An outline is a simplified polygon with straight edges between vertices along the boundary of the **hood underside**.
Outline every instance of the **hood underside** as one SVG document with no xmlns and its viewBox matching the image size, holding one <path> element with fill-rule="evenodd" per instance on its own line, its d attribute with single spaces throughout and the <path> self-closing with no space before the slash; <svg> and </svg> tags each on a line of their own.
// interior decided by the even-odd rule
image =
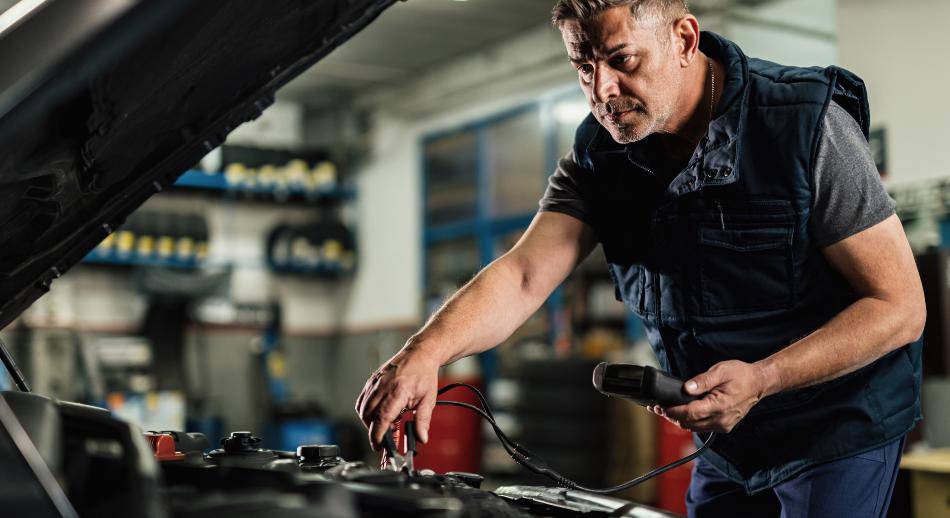
<svg viewBox="0 0 950 518">
<path fill-rule="evenodd" d="M 199 0 L 48 0 L 23 19 L 4 30 L 0 22 L 0 98 L 0 262 L 0 329 L 8 324 L 47 290 L 55 279 L 79 261 L 150 196 L 162 190 L 209 151 L 220 145 L 235 127 L 256 117 L 273 102 L 276 90 L 367 25 L 396 0 L 230 0 L 222 3 Z"/>
</svg>

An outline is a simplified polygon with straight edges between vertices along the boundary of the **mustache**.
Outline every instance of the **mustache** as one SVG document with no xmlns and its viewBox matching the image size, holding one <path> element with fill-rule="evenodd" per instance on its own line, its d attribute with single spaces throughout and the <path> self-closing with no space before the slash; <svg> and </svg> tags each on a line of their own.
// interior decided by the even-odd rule
<svg viewBox="0 0 950 518">
<path fill-rule="evenodd" d="M 643 104 L 631 98 L 619 98 L 617 99 L 613 99 L 605 103 L 596 104 L 594 108 L 595 113 L 601 116 L 610 116 L 629 111 L 638 110 L 643 110 Z"/>
</svg>

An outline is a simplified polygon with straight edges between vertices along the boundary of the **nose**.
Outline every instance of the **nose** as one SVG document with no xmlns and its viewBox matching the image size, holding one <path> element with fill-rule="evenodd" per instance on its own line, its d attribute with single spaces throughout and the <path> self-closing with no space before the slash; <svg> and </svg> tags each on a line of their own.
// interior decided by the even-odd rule
<svg viewBox="0 0 950 518">
<path fill-rule="evenodd" d="M 592 93 L 594 102 L 598 104 L 604 103 L 614 98 L 619 96 L 619 88 L 616 74 L 608 66 L 598 65 L 595 69 L 592 80 Z"/>
</svg>

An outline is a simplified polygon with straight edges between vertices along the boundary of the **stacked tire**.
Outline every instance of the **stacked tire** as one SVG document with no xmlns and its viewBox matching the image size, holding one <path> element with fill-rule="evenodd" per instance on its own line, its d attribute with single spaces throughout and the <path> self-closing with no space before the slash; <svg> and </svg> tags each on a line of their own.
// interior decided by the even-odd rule
<svg viewBox="0 0 950 518">
<path fill-rule="evenodd" d="M 504 397 L 494 397 L 497 412 L 510 418 L 511 437 L 535 453 L 563 475 L 584 485 L 604 486 L 608 457 L 608 399 L 593 388 L 591 381 L 592 372 L 598 361 L 582 359 L 559 359 L 524 360 L 502 369 L 502 385 L 509 387 Z M 532 474 L 522 468 L 510 482 L 551 485 L 550 480 Z"/>
</svg>

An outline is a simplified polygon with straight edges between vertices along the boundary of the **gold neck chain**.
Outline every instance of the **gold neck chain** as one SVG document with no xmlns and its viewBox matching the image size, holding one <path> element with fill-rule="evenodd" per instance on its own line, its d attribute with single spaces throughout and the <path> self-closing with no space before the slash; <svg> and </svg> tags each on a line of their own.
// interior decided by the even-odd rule
<svg viewBox="0 0 950 518">
<path fill-rule="evenodd" d="M 709 107 L 709 123 L 713 120 L 715 104 L 716 92 L 716 78 L 712 59 L 707 58 L 708 63 L 709 67 L 711 88 L 711 93 Z"/>
</svg>

